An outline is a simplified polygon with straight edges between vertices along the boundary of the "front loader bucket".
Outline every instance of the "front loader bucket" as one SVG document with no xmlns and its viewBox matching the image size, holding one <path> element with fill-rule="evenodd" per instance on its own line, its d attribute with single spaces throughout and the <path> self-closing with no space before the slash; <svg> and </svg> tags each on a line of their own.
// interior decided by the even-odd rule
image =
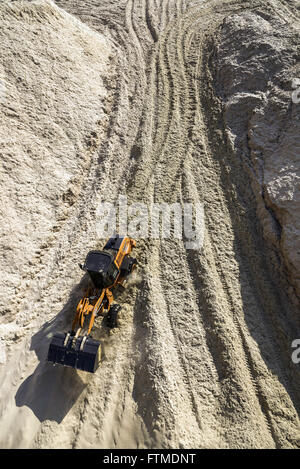
<svg viewBox="0 0 300 469">
<path fill-rule="evenodd" d="M 101 357 L 101 343 L 88 337 L 79 336 L 75 340 L 74 336 L 64 333 L 55 333 L 49 347 L 47 360 L 56 364 L 59 364 L 88 372 L 94 373 L 98 367 Z M 82 346 L 83 339 L 84 341 Z"/>
</svg>

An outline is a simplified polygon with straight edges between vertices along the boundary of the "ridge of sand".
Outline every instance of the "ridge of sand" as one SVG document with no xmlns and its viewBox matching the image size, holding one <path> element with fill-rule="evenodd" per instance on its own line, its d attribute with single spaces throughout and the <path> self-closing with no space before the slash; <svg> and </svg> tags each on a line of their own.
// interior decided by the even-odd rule
<svg viewBox="0 0 300 469">
<path fill-rule="evenodd" d="M 230 144 L 220 88 L 227 84 L 215 75 L 226 53 L 217 39 L 229 37 L 224 26 L 235 15 L 242 21 L 244 14 L 251 13 L 254 23 L 263 17 L 272 31 L 274 21 L 284 22 L 292 37 L 299 14 L 293 2 L 279 1 L 127 1 L 63 0 L 56 3 L 97 33 L 113 56 L 109 69 L 101 69 L 94 54 L 95 68 L 106 75 L 103 92 L 107 108 L 107 124 L 102 126 L 82 115 L 79 141 L 98 127 L 99 139 L 93 142 L 88 169 L 84 168 L 87 184 L 79 185 L 79 178 L 74 182 L 71 207 L 57 226 L 56 236 L 43 247 L 41 239 L 31 239 L 39 244 L 39 256 L 26 271 L 24 288 L 14 297 L 18 310 L 6 311 L 2 324 L 20 325 L 17 334 L 6 337 L 6 363 L 0 366 L 1 404 L 0 411 L 0 447 L 63 448 L 294 448 L 299 447 L 300 372 L 291 360 L 291 341 L 300 334 L 299 316 L 295 305 L 286 291 L 286 276 L 275 265 L 257 214 L 257 200 L 243 155 Z M 53 331 L 67 329 L 84 283 L 76 267 L 89 248 L 102 241 L 97 239 L 94 217 L 99 201 L 115 202 L 120 194 L 126 194 L 129 202 L 203 202 L 205 211 L 205 241 L 201 251 L 187 251 L 182 240 L 138 240 L 136 255 L 140 264 L 140 281 L 121 294 L 118 300 L 123 306 L 120 327 L 106 338 L 106 358 L 94 376 L 50 365 L 44 361 Z M 14 2 L 1 8 L 34 9 L 46 3 Z M 33 298 L 38 283 L 37 266 L 42 277 L 39 294 Z M 71 24 L 71 43 L 78 23 L 62 17 Z M 61 17 L 51 2 L 46 7 Z M 33 301 L 29 311 L 24 309 L 25 301 Z M 88 92 L 83 87 L 81 97 Z M 101 334 L 100 324 L 95 334 Z"/>
</svg>

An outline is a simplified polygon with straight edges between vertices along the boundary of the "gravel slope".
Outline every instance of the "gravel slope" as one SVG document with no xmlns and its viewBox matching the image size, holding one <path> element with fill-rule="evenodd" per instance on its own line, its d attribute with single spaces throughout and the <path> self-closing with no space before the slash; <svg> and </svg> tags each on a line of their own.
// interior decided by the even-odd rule
<svg viewBox="0 0 300 469">
<path fill-rule="evenodd" d="M 69 58 L 69 50 L 86 50 L 93 61 L 74 60 L 74 76 L 78 77 L 79 89 L 69 100 L 77 106 L 78 118 L 73 127 L 80 151 L 88 155 L 88 163 L 82 164 L 73 146 L 74 136 L 59 140 L 61 178 L 65 175 L 65 164 L 73 177 L 71 186 L 55 184 L 54 167 L 49 169 L 49 192 L 43 191 L 37 204 L 51 208 L 47 227 L 34 230 L 25 223 L 20 238 L 25 247 L 19 246 L 13 237 L 7 242 L 17 265 L 26 251 L 31 264 L 22 272 L 23 288 L 2 296 L 3 312 L 0 327 L 6 358 L 0 366 L 0 447 L 5 448 L 147 448 L 151 447 L 178 448 L 295 448 L 300 446 L 299 434 L 300 371 L 291 361 L 291 341 L 300 336 L 300 324 L 297 297 L 284 269 L 279 268 L 278 248 L 268 241 L 257 209 L 258 197 L 242 150 L 228 139 L 230 127 L 224 113 L 224 76 L 218 68 L 226 55 L 221 38 L 225 41 L 232 15 L 251 14 L 254 23 L 263 17 L 271 31 L 277 21 L 283 22 L 295 40 L 299 14 L 294 1 L 170 1 L 131 0 L 112 2 L 62 0 L 55 3 L 86 25 L 85 46 L 76 41 L 78 21 L 56 9 L 51 2 L 13 2 L 15 6 L 0 5 L 0 16 L 2 24 L 8 8 L 48 11 L 44 24 L 38 23 L 42 31 L 59 30 L 61 20 L 69 32 L 72 47 L 57 49 L 57 56 Z M 126 194 L 129 202 L 200 202 L 204 203 L 205 229 L 204 247 L 199 251 L 187 250 L 182 240 L 138 240 L 136 255 L 140 263 L 139 276 L 117 299 L 123 306 L 120 327 L 109 334 L 99 325 L 94 335 L 105 341 L 106 358 L 94 376 L 48 365 L 44 362 L 52 332 L 67 328 L 84 283 L 76 267 L 89 248 L 101 246 L 103 240 L 97 239 L 94 217 L 100 200 L 115 202 L 120 194 Z M 39 110 L 41 105 L 28 102 L 25 107 L 26 115 Z M 286 67 L 294 66 L 297 57 L 291 51 Z M 10 273 L 7 260 L 2 269 L 5 283 Z M 101 92 L 98 100 L 94 95 L 98 73 Z M 26 145 L 14 128 L 13 133 L 21 149 Z M 27 50 L 23 52 L 28 74 L 31 69 Z M 100 41 L 104 48 L 98 54 L 93 41 Z M 4 110 L 4 121 L 11 127 L 7 106 Z M 25 162 L 18 161 L 23 175 L 28 173 Z M 42 184 L 43 164 L 35 176 Z M 45 135 L 44 143 L 53 148 L 51 139 Z M 6 80 L 15 81 L 7 73 L 9 66 L 5 63 Z M 10 187 L 19 188 L 19 180 L 10 182 Z M 56 107 L 59 116 L 63 113 L 64 105 Z M 4 213 L 3 220 L 11 220 L 11 213 Z M 37 113 L 33 118 L 44 128 Z M 32 249 L 37 249 L 35 258 L 30 258 Z M 94 118 L 101 110 L 106 116 Z M 57 215 L 67 205 L 62 218 Z M 39 58 L 42 50 L 35 45 Z M 49 161 L 57 167 L 50 154 Z M 42 150 L 36 157 L 43 159 Z"/>
</svg>

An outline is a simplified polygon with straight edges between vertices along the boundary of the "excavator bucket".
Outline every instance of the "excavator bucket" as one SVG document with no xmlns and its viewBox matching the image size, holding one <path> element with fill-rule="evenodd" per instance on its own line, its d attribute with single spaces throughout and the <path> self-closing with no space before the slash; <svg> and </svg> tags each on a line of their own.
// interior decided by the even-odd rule
<svg viewBox="0 0 300 469">
<path fill-rule="evenodd" d="M 101 343 L 86 336 L 80 336 L 77 338 L 69 334 L 63 333 L 55 333 L 49 347 L 47 360 L 55 364 L 58 364 L 93 373 L 97 370 L 101 357 Z"/>
</svg>

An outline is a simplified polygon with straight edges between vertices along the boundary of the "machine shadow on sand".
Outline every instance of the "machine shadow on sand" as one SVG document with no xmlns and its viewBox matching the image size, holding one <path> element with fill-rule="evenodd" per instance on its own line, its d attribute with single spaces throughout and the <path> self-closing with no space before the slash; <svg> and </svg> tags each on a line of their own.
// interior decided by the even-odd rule
<svg viewBox="0 0 300 469">
<path fill-rule="evenodd" d="M 42 422 L 46 420 L 61 422 L 71 409 L 89 383 L 93 376 L 89 373 L 64 366 L 54 364 L 47 362 L 47 356 L 50 342 L 54 333 L 69 330 L 73 320 L 77 304 L 88 285 L 89 281 L 88 275 L 86 273 L 82 278 L 79 284 L 75 285 L 70 294 L 67 302 L 61 311 L 51 320 L 45 323 L 37 333 L 32 337 L 31 342 L 30 350 L 34 350 L 39 360 L 39 363 L 33 374 L 26 378 L 20 386 L 15 396 L 15 402 L 18 407 L 26 406 L 30 408 L 38 419 Z M 102 361 L 106 360 L 105 353 L 105 347 L 109 338 L 109 332 L 107 327 L 101 322 L 101 318 L 98 318 L 98 323 L 93 332 L 98 340 L 102 342 Z M 116 300 L 122 292 L 117 287 L 115 296 Z"/>
<path fill-rule="evenodd" d="M 30 350 L 34 350 L 39 360 L 39 364 L 35 370 L 20 386 L 16 394 L 15 399 L 17 407 L 28 406 L 40 421 L 51 420 L 60 423 L 70 410 L 89 382 L 89 375 L 74 369 L 58 365 L 56 366 L 46 361 L 49 346 L 53 333 L 70 329 L 76 306 L 88 281 L 87 275 L 84 275 L 79 283 L 75 285 L 70 294 L 67 302 L 61 311 L 51 320 L 45 323 L 37 333 L 32 337 L 31 342 Z"/>
</svg>

